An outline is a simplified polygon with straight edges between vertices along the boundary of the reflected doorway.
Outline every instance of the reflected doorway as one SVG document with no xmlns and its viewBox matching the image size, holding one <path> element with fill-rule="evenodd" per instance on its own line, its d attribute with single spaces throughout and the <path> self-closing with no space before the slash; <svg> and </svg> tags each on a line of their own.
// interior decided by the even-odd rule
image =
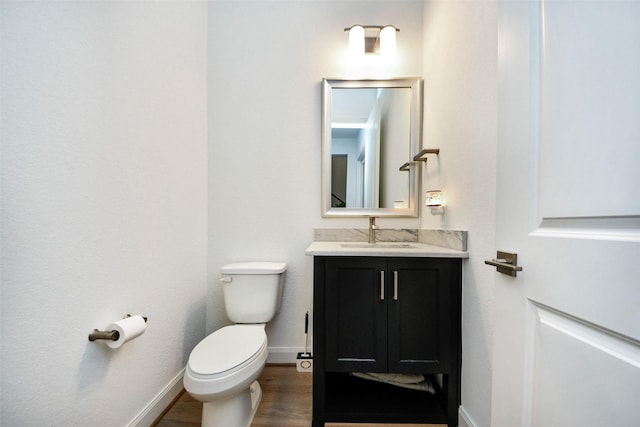
<svg viewBox="0 0 640 427">
<path fill-rule="evenodd" d="M 331 207 L 345 207 L 347 198 L 347 172 L 348 156 L 345 154 L 332 154 L 331 175 Z"/>
</svg>

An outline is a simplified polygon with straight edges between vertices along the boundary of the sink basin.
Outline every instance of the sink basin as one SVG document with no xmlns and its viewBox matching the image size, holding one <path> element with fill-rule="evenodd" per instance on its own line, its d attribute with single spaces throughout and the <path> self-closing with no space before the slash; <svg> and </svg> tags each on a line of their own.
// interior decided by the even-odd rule
<svg viewBox="0 0 640 427">
<path fill-rule="evenodd" d="M 356 243 L 342 243 L 340 247 L 347 248 L 415 248 L 415 246 L 409 243 L 372 243 L 374 244 L 366 243 L 362 243 L 358 242 Z"/>
</svg>

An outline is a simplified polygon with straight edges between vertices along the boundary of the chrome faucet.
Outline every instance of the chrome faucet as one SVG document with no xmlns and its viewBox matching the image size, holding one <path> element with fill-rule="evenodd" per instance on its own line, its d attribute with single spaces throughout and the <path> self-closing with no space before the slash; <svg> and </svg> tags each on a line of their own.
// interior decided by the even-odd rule
<svg viewBox="0 0 640 427">
<path fill-rule="evenodd" d="M 371 244 L 375 244 L 376 242 L 376 236 L 375 231 L 380 228 L 375 223 L 375 217 L 370 217 L 369 220 L 369 234 L 368 243 Z"/>
</svg>

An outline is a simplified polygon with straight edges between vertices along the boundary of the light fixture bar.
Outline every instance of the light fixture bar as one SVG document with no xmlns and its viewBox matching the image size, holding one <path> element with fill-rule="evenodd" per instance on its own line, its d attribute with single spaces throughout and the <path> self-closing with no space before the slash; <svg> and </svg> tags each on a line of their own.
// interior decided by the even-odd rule
<svg viewBox="0 0 640 427">
<path fill-rule="evenodd" d="M 353 27 L 357 27 L 357 26 L 361 27 L 365 29 L 376 30 L 380 30 L 386 27 L 391 27 L 395 29 L 399 33 L 400 29 L 395 27 L 392 25 L 366 25 L 356 24 L 350 27 L 344 28 L 345 33 L 346 32 L 350 31 Z"/>
</svg>

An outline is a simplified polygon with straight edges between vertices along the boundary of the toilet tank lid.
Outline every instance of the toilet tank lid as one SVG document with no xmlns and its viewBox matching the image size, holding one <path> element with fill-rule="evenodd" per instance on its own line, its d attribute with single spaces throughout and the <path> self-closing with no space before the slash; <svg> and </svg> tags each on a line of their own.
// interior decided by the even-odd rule
<svg viewBox="0 0 640 427">
<path fill-rule="evenodd" d="M 283 262 L 238 262 L 224 265 L 220 268 L 221 274 L 280 274 L 287 270 L 287 263 Z"/>
</svg>

